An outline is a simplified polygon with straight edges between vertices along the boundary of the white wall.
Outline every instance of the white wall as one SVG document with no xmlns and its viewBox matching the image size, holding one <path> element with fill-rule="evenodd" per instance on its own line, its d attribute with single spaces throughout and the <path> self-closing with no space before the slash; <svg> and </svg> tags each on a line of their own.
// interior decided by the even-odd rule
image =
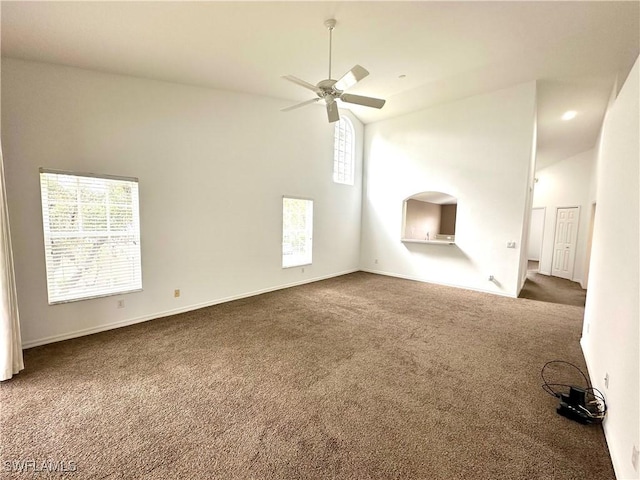
<svg viewBox="0 0 640 480">
<path fill-rule="evenodd" d="M 361 268 L 369 271 L 514 296 L 518 293 L 520 252 L 534 132 L 535 86 L 533 82 L 484 95 L 477 96 L 365 126 L 365 166 Z M 417 192 L 438 191 L 458 197 L 456 246 L 400 243 L 403 200 Z M 506 241 L 516 241 L 518 249 L 506 249 Z M 495 276 L 496 283 L 487 280 L 489 273 Z"/>
<path fill-rule="evenodd" d="M 522 234 L 520 240 L 521 247 L 520 251 L 520 278 L 517 293 L 519 295 L 527 279 L 528 261 L 528 244 L 530 232 L 532 209 L 534 192 L 535 174 L 536 159 L 537 153 L 537 98 L 538 82 L 536 82 L 536 92 L 535 115 L 533 129 L 533 139 L 531 147 L 527 185 L 527 193 L 524 207 L 523 218 L 524 216 Z"/>
<path fill-rule="evenodd" d="M 577 236 L 577 243 L 574 270 L 572 280 L 578 282 L 583 283 L 587 258 L 587 249 L 589 225 L 589 220 L 591 213 L 591 203 L 590 199 L 591 179 L 595 172 L 595 164 L 596 152 L 592 149 L 551 165 L 535 173 L 538 181 L 534 186 L 533 208 L 546 207 L 546 212 L 542 251 L 540 262 L 540 273 L 551 275 L 557 207 L 579 207 L 579 222 Z"/>
<path fill-rule="evenodd" d="M 333 125 L 328 124 L 323 109 L 315 106 L 282 114 L 284 102 L 266 98 L 3 58 L 2 69 L 2 133 L 23 339 L 26 346 L 215 303 L 223 300 L 358 269 L 361 213 L 362 124 L 353 118 L 359 140 L 355 187 L 332 182 L 333 150 Z M 125 309 L 116 309 L 118 296 L 53 306 L 47 304 L 38 167 L 139 177 L 142 244 L 143 292 L 125 295 Z M 281 269 L 282 194 L 314 198 L 314 247 L 312 267 Z M 174 300 L 173 290 L 180 287 L 182 296 Z"/>
<path fill-rule="evenodd" d="M 633 469 L 631 462 L 633 445 L 640 449 L 640 413 L 639 409 L 640 387 L 640 310 L 640 234 L 639 229 L 640 207 L 640 135 L 639 64 L 637 60 L 618 96 L 607 112 L 602 129 L 598 155 L 597 204 L 591 256 L 589 288 L 587 294 L 582 344 L 593 385 L 605 393 L 609 409 L 604 428 L 617 479 L 639 478 L 639 472 Z M 604 376 L 609 373 L 609 388 L 604 387 Z"/>
</svg>

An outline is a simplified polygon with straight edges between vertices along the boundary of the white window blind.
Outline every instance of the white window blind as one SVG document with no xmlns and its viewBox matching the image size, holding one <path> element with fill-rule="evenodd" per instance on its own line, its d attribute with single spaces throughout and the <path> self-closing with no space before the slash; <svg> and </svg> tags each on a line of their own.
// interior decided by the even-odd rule
<svg viewBox="0 0 640 480">
<path fill-rule="evenodd" d="M 140 290 L 142 286 L 141 269 L 139 203 L 137 179 L 88 175 L 40 169 L 40 176 L 48 297 L 49 304 L 61 303 Z"/>
<path fill-rule="evenodd" d="M 339 183 L 351 185 L 354 185 L 355 155 L 355 138 L 353 125 L 348 118 L 344 117 L 335 123 L 334 132 L 334 156 L 333 179 L 335 183 Z"/>
<path fill-rule="evenodd" d="M 313 209 L 313 200 L 283 197 L 283 231 L 282 254 L 282 268 L 304 265 L 312 264 Z"/>
</svg>

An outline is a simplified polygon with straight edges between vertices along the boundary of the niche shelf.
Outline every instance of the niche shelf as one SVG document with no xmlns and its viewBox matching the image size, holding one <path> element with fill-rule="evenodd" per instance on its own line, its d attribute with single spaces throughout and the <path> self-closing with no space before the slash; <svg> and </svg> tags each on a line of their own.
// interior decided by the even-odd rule
<svg viewBox="0 0 640 480">
<path fill-rule="evenodd" d="M 403 201 L 403 219 L 401 237 L 402 243 L 438 244 L 443 245 L 454 245 L 457 214 L 457 198 L 446 193 L 428 191 L 412 195 Z"/>
</svg>

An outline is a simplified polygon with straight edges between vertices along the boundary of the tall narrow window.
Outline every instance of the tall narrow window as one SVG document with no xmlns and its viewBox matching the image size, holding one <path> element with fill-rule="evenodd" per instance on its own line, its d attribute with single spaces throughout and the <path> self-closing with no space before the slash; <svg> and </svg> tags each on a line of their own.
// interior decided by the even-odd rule
<svg viewBox="0 0 640 480">
<path fill-rule="evenodd" d="M 351 185 L 354 185 L 355 155 L 355 138 L 353 124 L 348 118 L 344 117 L 335 123 L 334 136 L 334 159 L 333 178 L 334 182 Z"/>
<path fill-rule="evenodd" d="M 282 253 L 282 267 L 284 268 L 312 264 L 312 259 L 313 212 L 313 201 L 305 199 L 283 197 L 283 230 Z"/>
<path fill-rule="evenodd" d="M 48 297 L 49 304 L 61 303 L 140 290 L 142 286 L 141 271 L 140 234 L 138 182 L 135 178 L 105 177 L 40 169 L 40 176 Z"/>
</svg>

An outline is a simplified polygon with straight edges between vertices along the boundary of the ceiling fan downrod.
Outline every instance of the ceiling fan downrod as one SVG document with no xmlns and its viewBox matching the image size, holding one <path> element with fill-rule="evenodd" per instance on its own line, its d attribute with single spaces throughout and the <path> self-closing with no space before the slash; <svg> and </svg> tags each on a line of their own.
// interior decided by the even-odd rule
<svg viewBox="0 0 640 480">
<path fill-rule="evenodd" d="M 331 75 L 332 53 L 332 33 L 337 23 L 338 22 L 334 19 L 327 19 L 324 23 L 324 24 L 327 28 L 329 31 L 329 72 L 328 79 L 331 79 Z"/>
</svg>

